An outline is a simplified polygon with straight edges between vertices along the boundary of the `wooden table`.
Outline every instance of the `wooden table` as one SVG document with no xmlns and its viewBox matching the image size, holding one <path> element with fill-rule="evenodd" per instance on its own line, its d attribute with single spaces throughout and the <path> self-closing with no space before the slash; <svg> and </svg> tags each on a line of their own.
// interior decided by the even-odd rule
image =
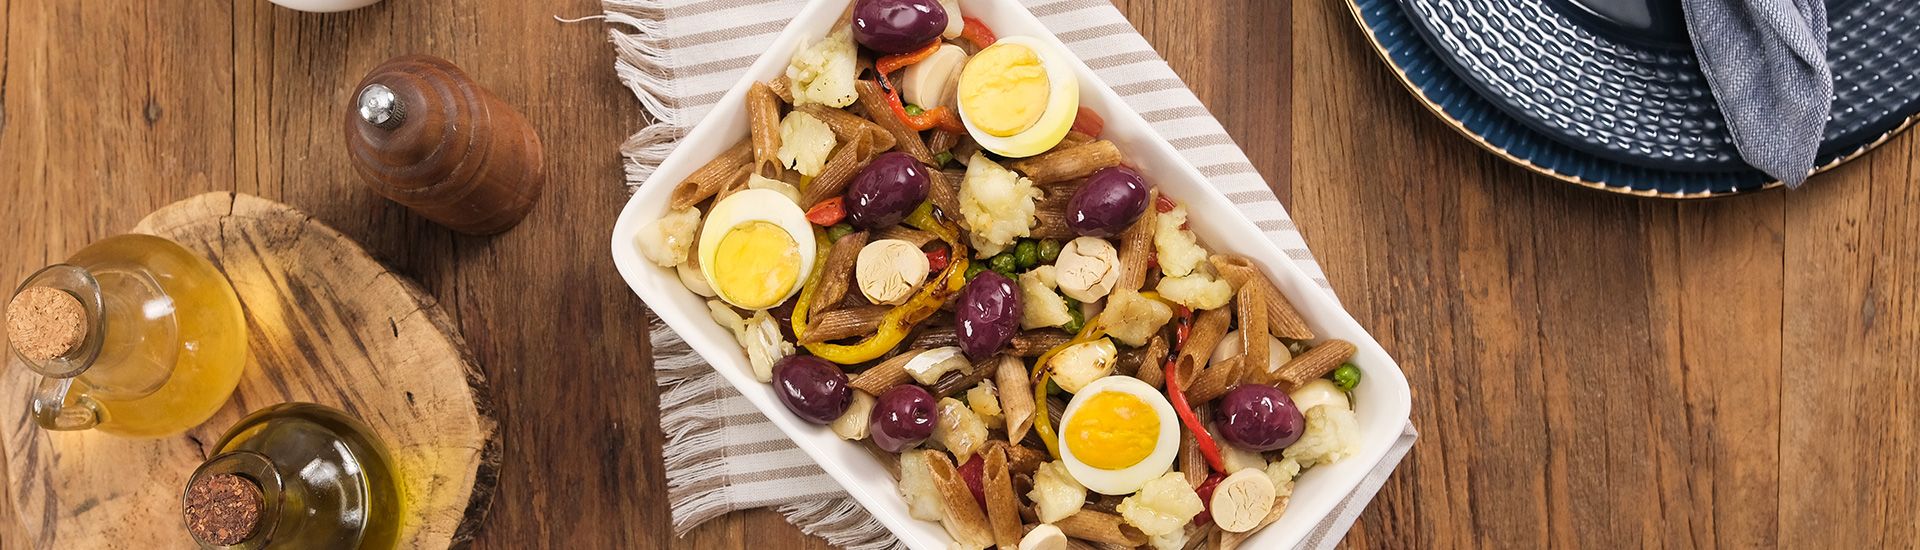
<svg viewBox="0 0 1920 550">
<path fill-rule="evenodd" d="M 1393 81 L 1335 0 L 1176 2 L 1125 0 L 1121 7 L 1223 121 L 1292 210 L 1349 308 L 1400 360 L 1413 384 L 1421 441 L 1347 540 L 1356 547 L 1577 546 L 1881 547 L 1920 541 L 1920 272 L 1920 145 L 1911 133 L 1797 191 L 1699 203 L 1648 202 L 1571 188 L 1495 160 L 1435 121 Z M 668 526 L 642 305 L 617 279 L 604 247 L 611 221 L 625 198 L 616 146 L 644 123 L 635 100 L 615 81 L 602 25 L 556 23 L 552 17 L 598 14 L 595 2 L 395 1 L 344 15 L 299 14 L 251 0 L 228 3 L 0 0 L 0 235 L 0 284 L 8 285 L 95 239 L 123 231 L 153 207 L 208 190 L 244 191 L 289 203 L 335 226 L 426 287 L 455 317 L 491 378 L 507 447 L 500 490 L 481 548 L 820 547 L 768 511 L 734 515 L 675 540 Z M 551 185 L 528 222 L 496 238 L 458 237 L 368 193 L 348 171 L 338 123 L 353 82 L 382 59 L 410 51 L 446 56 L 529 116 L 547 142 Z M 22 540 L 7 504 L 0 501 L 0 549 Z"/>
</svg>

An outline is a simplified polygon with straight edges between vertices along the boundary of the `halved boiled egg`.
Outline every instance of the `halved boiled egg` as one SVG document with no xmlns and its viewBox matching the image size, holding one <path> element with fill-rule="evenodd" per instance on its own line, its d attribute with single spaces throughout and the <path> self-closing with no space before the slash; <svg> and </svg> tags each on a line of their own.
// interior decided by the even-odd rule
<svg viewBox="0 0 1920 550">
<path fill-rule="evenodd" d="M 698 243 L 698 256 L 701 269 L 714 293 L 727 303 L 749 310 L 763 310 L 779 305 L 799 289 L 813 268 L 816 251 L 812 228 L 801 209 L 788 197 L 773 189 L 747 189 L 733 194 L 715 204 L 706 218 Z"/>
<path fill-rule="evenodd" d="M 1170 470 L 1179 446 L 1179 422 L 1171 405 L 1161 393 L 1137 378 L 1115 375 L 1093 381 L 1076 393 L 1061 417 L 1059 449 L 1069 474 L 1089 490 L 1108 495 L 1124 495 L 1134 493 L 1147 483 Z"/>
<path fill-rule="evenodd" d="M 985 149 L 1005 157 L 1022 158 L 1045 152 L 1059 143 L 1070 130 L 1078 113 L 1079 99 L 1078 80 L 1064 52 L 1036 38 L 1021 36 L 1002 37 L 969 59 L 961 72 L 957 87 L 959 114 L 971 137 Z"/>
</svg>

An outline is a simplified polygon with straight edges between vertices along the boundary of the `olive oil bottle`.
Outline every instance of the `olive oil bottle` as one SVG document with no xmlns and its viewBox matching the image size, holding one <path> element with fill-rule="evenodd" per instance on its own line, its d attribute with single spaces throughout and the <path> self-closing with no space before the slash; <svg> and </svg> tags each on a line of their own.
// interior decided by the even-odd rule
<svg viewBox="0 0 1920 550">
<path fill-rule="evenodd" d="M 407 506 L 389 455 L 367 425 L 337 409 L 309 403 L 287 403 L 254 412 L 230 429 L 215 447 L 215 455 L 193 472 L 183 496 L 184 520 L 189 533 L 205 549 L 394 549 Z"/>
<path fill-rule="evenodd" d="M 43 377 L 32 401 L 33 418 L 44 428 L 56 430 L 96 429 L 121 436 L 158 437 L 181 433 L 205 421 L 223 406 L 237 385 L 247 359 L 246 324 L 242 307 L 228 280 L 206 260 L 167 239 L 144 235 L 119 235 L 89 245 L 61 264 L 52 265 L 32 275 L 17 291 L 7 307 L 7 335 L 16 356 Z"/>
</svg>

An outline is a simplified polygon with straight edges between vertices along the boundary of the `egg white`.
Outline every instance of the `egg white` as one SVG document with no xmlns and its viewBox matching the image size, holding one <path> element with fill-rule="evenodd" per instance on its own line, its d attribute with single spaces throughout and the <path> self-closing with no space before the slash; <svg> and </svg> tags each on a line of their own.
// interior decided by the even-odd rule
<svg viewBox="0 0 1920 550">
<path fill-rule="evenodd" d="M 1099 379 L 1089 384 L 1076 394 L 1063 413 L 1059 429 L 1058 447 L 1069 474 L 1089 490 L 1106 495 L 1128 495 L 1137 491 L 1148 482 L 1161 476 L 1170 470 L 1178 450 L 1180 422 L 1171 404 L 1158 390 L 1136 378 L 1120 375 L 1115 375 Z M 1119 392 L 1133 395 L 1149 405 L 1159 419 L 1159 432 L 1154 449 L 1146 458 L 1130 467 L 1118 470 L 1104 470 L 1088 465 L 1076 456 L 1066 442 L 1067 431 L 1083 403 L 1091 397 L 1106 392 Z"/>
<path fill-rule="evenodd" d="M 811 224 L 805 219 L 805 214 L 792 200 L 775 190 L 762 188 L 739 191 L 716 203 L 705 219 L 698 245 L 701 270 L 709 285 L 721 299 L 736 306 L 748 309 L 766 309 L 773 306 L 757 307 L 736 303 L 714 277 L 715 257 L 720 241 L 731 230 L 744 224 L 759 221 L 771 223 L 786 232 L 795 244 L 801 262 L 796 280 L 777 303 L 782 303 L 803 287 L 813 268 L 817 250 Z"/>
<path fill-rule="evenodd" d="M 976 127 L 957 98 L 955 102 L 961 119 L 971 137 L 982 147 L 996 154 L 1011 158 L 1025 158 L 1045 152 L 1059 143 L 1071 129 L 1079 108 L 1079 91 L 1077 77 L 1064 52 L 1036 38 L 1023 36 L 1000 37 L 994 45 L 1007 44 L 1023 46 L 1035 53 L 1048 77 L 1048 104 L 1042 115 L 1028 128 L 1012 136 L 1001 137 L 992 135 Z M 965 94 L 963 85 L 957 94 Z M 978 59 L 977 55 L 967 63 Z"/>
</svg>

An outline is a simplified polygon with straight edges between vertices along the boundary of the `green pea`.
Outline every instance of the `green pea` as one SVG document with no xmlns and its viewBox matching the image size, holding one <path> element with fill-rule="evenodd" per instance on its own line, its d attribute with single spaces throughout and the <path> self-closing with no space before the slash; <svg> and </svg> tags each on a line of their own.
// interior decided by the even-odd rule
<svg viewBox="0 0 1920 550">
<path fill-rule="evenodd" d="M 1039 263 L 1039 257 L 1038 246 L 1035 241 L 1022 239 L 1016 246 L 1014 252 L 1014 257 L 1019 268 L 1024 269 L 1033 267 Z"/>
<path fill-rule="evenodd" d="M 1064 389 L 1059 386 L 1055 381 L 1050 378 L 1048 378 L 1047 393 L 1050 395 L 1058 395 L 1066 393 Z"/>
<path fill-rule="evenodd" d="M 1063 300 L 1070 311 L 1079 311 L 1082 305 L 1081 302 L 1069 296 L 1062 296 Z"/>
<path fill-rule="evenodd" d="M 827 236 L 830 242 L 836 242 L 841 238 L 853 232 L 854 228 L 850 225 L 845 223 L 840 223 L 827 228 Z"/>
<path fill-rule="evenodd" d="M 924 109 L 917 105 L 909 103 L 904 105 L 904 111 L 911 116 L 919 116 L 924 113 Z"/>
<path fill-rule="evenodd" d="M 989 267 L 993 270 L 1007 276 L 1011 277 L 1018 268 L 1018 263 L 1013 253 L 1009 252 L 1003 252 L 992 257 L 989 261 Z"/>
<path fill-rule="evenodd" d="M 1038 242 L 1038 248 L 1039 262 L 1045 264 L 1051 264 L 1056 261 L 1063 245 L 1058 241 L 1053 239 L 1044 239 Z"/>
<path fill-rule="evenodd" d="M 1330 373 L 1335 385 L 1346 391 L 1351 391 L 1360 383 L 1362 376 L 1360 369 L 1355 365 L 1351 363 L 1345 363 Z"/>
<path fill-rule="evenodd" d="M 964 274 L 966 279 L 970 281 L 980 273 L 989 269 L 986 262 L 974 261 L 970 262 Z"/>
<path fill-rule="evenodd" d="M 943 167 L 948 164 L 951 163 L 954 157 L 952 153 L 948 151 L 943 151 L 935 156 L 936 163 L 936 167 Z"/>
</svg>

